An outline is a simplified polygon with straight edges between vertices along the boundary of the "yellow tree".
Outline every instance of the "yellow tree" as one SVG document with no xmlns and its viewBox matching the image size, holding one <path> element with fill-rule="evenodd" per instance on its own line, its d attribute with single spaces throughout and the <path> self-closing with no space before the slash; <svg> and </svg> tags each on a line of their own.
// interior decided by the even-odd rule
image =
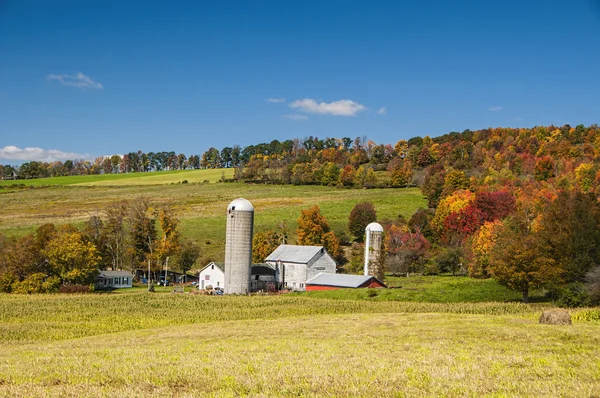
<svg viewBox="0 0 600 398">
<path fill-rule="evenodd" d="M 92 283 L 99 271 L 98 267 L 101 259 L 95 246 L 92 242 L 86 242 L 81 234 L 72 228 L 62 228 L 46 245 L 42 252 L 47 258 L 49 267 L 53 273 L 59 276 L 63 284 L 85 284 Z"/>
<path fill-rule="evenodd" d="M 157 243 L 155 254 L 159 261 L 162 267 L 165 263 L 167 258 L 176 254 L 177 254 L 180 249 L 180 233 L 177 228 L 180 221 L 175 216 L 169 207 L 164 207 L 160 209 L 159 208 L 157 216 L 162 232 L 162 238 Z"/>
<path fill-rule="evenodd" d="M 476 278 L 482 278 L 489 277 L 489 272 L 488 268 L 489 264 L 489 257 L 494 244 L 497 239 L 497 233 L 502 224 L 500 220 L 485 222 L 473 236 L 469 242 L 468 247 L 468 262 L 469 276 Z"/>
</svg>

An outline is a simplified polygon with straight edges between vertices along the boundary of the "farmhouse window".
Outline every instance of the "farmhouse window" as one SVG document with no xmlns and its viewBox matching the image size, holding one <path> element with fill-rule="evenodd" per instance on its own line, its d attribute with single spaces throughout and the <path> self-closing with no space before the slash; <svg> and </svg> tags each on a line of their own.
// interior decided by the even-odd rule
<svg viewBox="0 0 600 398">
<path fill-rule="evenodd" d="M 208 280 L 206 281 L 210 280 L 210 275 L 205 275 L 205 280 Z"/>
</svg>

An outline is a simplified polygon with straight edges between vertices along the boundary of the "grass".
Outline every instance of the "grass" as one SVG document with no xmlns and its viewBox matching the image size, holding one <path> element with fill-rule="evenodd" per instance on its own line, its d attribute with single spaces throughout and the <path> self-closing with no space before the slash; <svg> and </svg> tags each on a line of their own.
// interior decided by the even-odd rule
<svg viewBox="0 0 600 398">
<path fill-rule="evenodd" d="M 325 291 L 311 291 L 297 294 L 313 298 L 322 298 L 344 300 L 360 300 L 367 299 L 378 301 L 424 302 L 437 303 L 466 303 L 489 302 L 518 302 L 522 300 L 522 294 L 500 285 L 493 279 L 474 279 L 469 277 L 444 275 L 445 276 L 421 276 L 401 277 L 387 276 L 386 283 L 392 289 L 345 289 Z M 532 302 L 546 300 L 541 291 L 531 291 L 530 298 Z"/>
<path fill-rule="evenodd" d="M 174 184 L 179 183 L 186 179 L 189 182 L 203 182 L 207 181 L 213 183 L 220 180 L 222 176 L 229 178 L 233 177 L 233 169 L 229 168 L 227 169 L 178 170 L 143 173 L 129 173 L 76 176 L 54 177 L 25 180 L 12 180 L 0 181 L 0 187 L 10 187 L 16 185 L 23 185 L 36 187 L 41 186 L 52 186 L 56 185 L 65 186 L 77 185 L 92 186 L 112 186 L 135 185 L 153 185 Z"/>
<path fill-rule="evenodd" d="M 0 192 L 0 234 L 18 236 L 30 232 L 43 223 L 73 223 L 81 225 L 93 214 L 102 212 L 109 204 L 124 200 L 135 201 L 142 197 L 148 198 L 156 205 L 171 204 L 180 218 L 183 235 L 194 239 L 200 244 L 202 252 L 202 263 L 223 258 L 225 234 L 225 214 L 228 203 L 238 197 L 244 197 L 252 202 L 255 207 L 255 232 L 276 227 L 278 223 L 285 221 L 293 241 L 296 222 L 301 210 L 314 205 L 319 205 L 336 233 L 347 233 L 348 214 L 357 202 L 371 201 L 377 210 L 379 218 L 395 218 L 400 214 L 409 218 L 417 208 L 426 206 L 426 202 L 418 189 L 346 189 L 318 186 L 292 186 L 260 185 L 240 183 L 191 183 L 184 184 L 125 186 L 82 186 L 78 185 L 58 186 Z"/>
<path fill-rule="evenodd" d="M 513 303 L 416 303 L 316 299 L 289 296 L 221 297 L 140 293 L 121 294 L 19 296 L 0 295 L 0 338 L 4 342 L 0 354 L 0 395 L 9 396 L 215 396 L 591 396 L 600 389 L 600 329 L 596 322 L 577 322 L 571 327 L 539 325 L 536 318 L 546 304 L 525 305 Z"/>
</svg>

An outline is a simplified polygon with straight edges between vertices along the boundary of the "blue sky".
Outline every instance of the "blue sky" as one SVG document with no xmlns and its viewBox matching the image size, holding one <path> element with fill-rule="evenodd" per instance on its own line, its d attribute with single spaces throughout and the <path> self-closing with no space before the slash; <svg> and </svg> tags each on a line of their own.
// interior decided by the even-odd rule
<svg viewBox="0 0 600 398">
<path fill-rule="evenodd" d="M 460 1 L 260 1 L 160 1 L 64 0 L 54 1 L 0 0 L 0 163 L 16 164 L 22 161 L 85 158 L 140 150 L 200 154 L 212 146 L 217 148 L 313 136 L 350 137 L 365 136 L 379 143 L 394 143 L 400 139 L 496 126 L 521 127 L 554 124 L 590 124 L 600 122 L 600 9 L 598 0 Z"/>
</svg>

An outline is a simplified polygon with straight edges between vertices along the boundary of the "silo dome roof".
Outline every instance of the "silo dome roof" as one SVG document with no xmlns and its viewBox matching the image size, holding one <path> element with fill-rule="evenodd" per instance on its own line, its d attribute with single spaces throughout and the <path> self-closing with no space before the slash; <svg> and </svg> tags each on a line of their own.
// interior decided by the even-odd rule
<svg viewBox="0 0 600 398">
<path fill-rule="evenodd" d="M 228 212 L 233 210 L 238 211 L 244 211 L 253 212 L 254 208 L 252 204 L 247 200 L 243 198 L 239 198 L 234 200 L 229 204 L 228 208 Z"/>
<path fill-rule="evenodd" d="M 384 230 L 382 226 L 378 223 L 377 222 L 373 222 L 369 224 L 368 224 L 364 231 L 379 232 L 383 232 Z"/>
</svg>

